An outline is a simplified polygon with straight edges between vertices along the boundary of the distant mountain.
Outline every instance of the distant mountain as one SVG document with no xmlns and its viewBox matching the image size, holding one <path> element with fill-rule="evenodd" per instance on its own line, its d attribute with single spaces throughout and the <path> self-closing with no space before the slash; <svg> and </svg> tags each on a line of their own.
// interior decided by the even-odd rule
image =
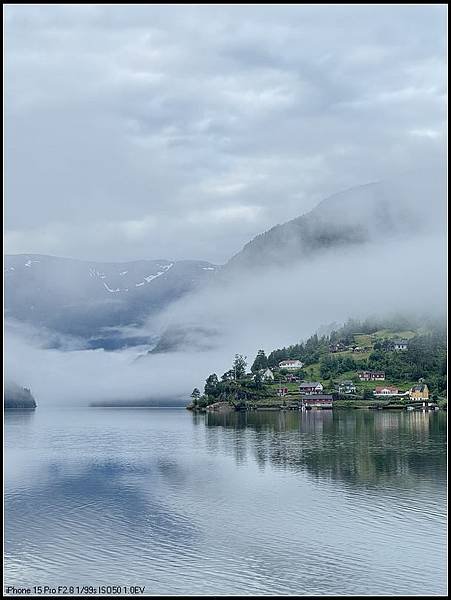
<svg viewBox="0 0 451 600">
<path fill-rule="evenodd" d="M 442 229 L 445 221 L 445 182 L 443 175 L 435 177 L 432 173 L 417 173 L 382 182 L 372 183 L 347 190 L 334 195 L 322 201 L 311 211 L 286 223 L 276 226 L 254 238 L 224 266 L 224 274 L 239 268 L 253 268 L 267 266 L 273 264 L 289 264 L 294 261 L 306 260 L 322 252 L 360 245 L 373 241 L 384 241 Z"/>
<path fill-rule="evenodd" d="M 86 347 L 114 349 L 125 346 L 151 342 L 157 345 L 152 352 L 165 352 L 184 347 L 209 348 L 217 332 L 211 331 L 208 322 L 200 325 L 174 324 L 160 340 L 132 336 L 127 338 L 118 328 L 140 324 L 147 317 L 167 308 L 171 303 L 213 281 L 219 286 L 235 281 L 234 276 L 247 271 L 257 276 L 261 268 L 309 261 L 317 255 L 335 252 L 340 249 L 357 248 L 371 242 L 383 244 L 391 240 L 406 239 L 418 240 L 423 234 L 436 235 L 445 240 L 445 179 L 442 171 L 411 173 L 388 181 L 364 185 L 331 196 L 307 213 L 258 235 L 222 267 L 201 261 L 144 260 L 124 263 L 104 263 L 30 254 L 5 256 L 5 301 L 6 317 L 84 339 Z"/>
<path fill-rule="evenodd" d="M 123 263 L 113 263 L 86 261 L 35 254 L 7 255 L 5 259 L 5 313 L 6 317 L 61 333 L 86 339 L 88 347 L 104 347 L 112 349 L 129 344 L 134 345 L 148 340 L 119 336 L 115 328 L 140 324 L 144 318 L 165 308 L 171 303 L 214 277 L 219 267 L 204 261 L 191 261 L 145 260 Z"/>
<path fill-rule="evenodd" d="M 445 241 L 445 202 L 446 196 L 444 174 L 430 171 L 404 175 L 388 181 L 367 184 L 341 192 L 323 200 L 311 211 L 283 224 L 276 226 L 257 236 L 247 244 L 223 266 L 216 280 L 216 287 L 223 286 L 225 292 L 230 285 L 242 285 L 252 273 L 252 286 L 257 289 L 261 280 L 263 290 L 267 284 L 268 268 L 284 266 L 289 267 L 306 263 L 321 255 L 335 259 L 339 250 L 357 250 L 371 243 L 381 246 L 394 241 L 411 241 L 421 246 L 422 235 L 435 235 Z M 151 353 L 197 348 L 209 347 L 218 332 L 209 331 L 207 336 L 208 323 L 203 323 L 198 332 L 192 325 L 180 324 L 170 326 Z M 405 257 L 393 254 L 393 263 Z M 281 295 L 281 308 L 283 305 L 283 295 Z"/>
</svg>

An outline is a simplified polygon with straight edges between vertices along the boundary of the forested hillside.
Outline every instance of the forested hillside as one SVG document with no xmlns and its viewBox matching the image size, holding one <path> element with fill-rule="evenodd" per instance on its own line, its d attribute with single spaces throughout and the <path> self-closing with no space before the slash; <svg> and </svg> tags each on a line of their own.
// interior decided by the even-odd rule
<svg viewBox="0 0 451 600">
<path fill-rule="evenodd" d="M 433 393 L 442 395 L 446 393 L 446 373 L 447 345 L 445 322 L 435 320 L 412 320 L 395 318 L 391 320 L 370 319 L 365 321 L 350 320 L 342 327 L 324 336 L 313 335 L 304 342 L 274 350 L 267 356 L 267 365 L 271 368 L 277 367 L 280 361 L 288 359 L 300 359 L 304 364 L 302 375 L 316 377 L 322 380 L 328 380 L 341 377 L 353 378 L 358 370 L 368 369 L 384 371 L 387 380 L 398 384 L 414 382 L 421 378 L 425 379 Z M 397 351 L 393 349 L 393 341 L 397 338 L 403 338 L 408 342 L 406 351 Z"/>
</svg>

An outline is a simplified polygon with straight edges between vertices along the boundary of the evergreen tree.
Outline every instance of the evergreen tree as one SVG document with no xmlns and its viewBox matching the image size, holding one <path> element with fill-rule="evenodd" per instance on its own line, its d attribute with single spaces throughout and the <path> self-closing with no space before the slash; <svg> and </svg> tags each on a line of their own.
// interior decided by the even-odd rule
<svg viewBox="0 0 451 600">
<path fill-rule="evenodd" d="M 208 396 L 217 396 L 218 394 L 218 387 L 219 381 L 217 375 L 214 373 L 209 376 L 206 380 L 205 386 L 204 389 L 204 393 Z"/>
<path fill-rule="evenodd" d="M 235 359 L 233 363 L 232 368 L 234 375 L 235 381 L 244 377 L 246 373 L 246 365 L 247 367 L 246 359 L 247 358 L 242 355 L 236 354 Z"/>
<path fill-rule="evenodd" d="M 262 389 L 263 387 L 263 381 L 262 377 L 259 372 L 257 372 L 254 377 L 254 381 L 253 381 L 255 389 Z"/>
<path fill-rule="evenodd" d="M 224 382 L 229 381 L 233 381 L 235 377 L 235 373 L 233 369 L 231 369 L 227 371 L 221 376 L 221 381 Z"/>
<path fill-rule="evenodd" d="M 192 399 L 194 404 L 198 401 L 201 396 L 200 390 L 198 388 L 194 388 L 192 393 L 191 396 Z"/>
<path fill-rule="evenodd" d="M 268 366 L 268 360 L 265 354 L 264 350 L 260 349 L 262 350 L 259 350 L 250 370 L 254 373 L 263 369 L 266 369 Z"/>
</svg>

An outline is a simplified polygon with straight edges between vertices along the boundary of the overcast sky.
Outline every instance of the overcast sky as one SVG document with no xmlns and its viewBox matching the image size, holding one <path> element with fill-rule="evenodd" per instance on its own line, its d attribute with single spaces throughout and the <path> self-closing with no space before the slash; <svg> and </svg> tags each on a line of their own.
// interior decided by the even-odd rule
<svg viewBox="0 0 451 600">
<path fill-rule="evenodd" d="M 172 6 L 11 6 L 6 6 L 5 185 L 6 248 L 9 253 L 31 252 L 100 260 L 124 260 L 144 258 L 198 258 L 223 263 L 254 235 L 307 211 L 325 197 L 340 190 L 436 162 L 444 150 L 445 80 L 445 8 L 441 6 Z"/>
</svg>

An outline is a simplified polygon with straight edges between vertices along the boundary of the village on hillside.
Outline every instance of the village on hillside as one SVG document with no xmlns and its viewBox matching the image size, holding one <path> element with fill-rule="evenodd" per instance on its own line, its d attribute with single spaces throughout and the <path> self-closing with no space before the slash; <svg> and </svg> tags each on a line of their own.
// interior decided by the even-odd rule
<svg viewBox="0 0 451 600">
<path fill-rule="evenodd" d="M 287 409 L 374 408 L 396 408 L 434 410 L 446 407 L 446 345 L 440 333 L 409 330 L 401 332 L 384 329 L 366 333 L 349 333 L 344 326 L 342 330 L 320 338 L 316 335 L 308 339 L 305 343 L 274 351 L 267 355 L 260 349 L 248 372 L 246 358 L 237 354 L 232 368 L 219 379 L 215 373 L 207 378 L 203 396 L 197 388 L 193 391 L 191 408 L 214 410 L 216 405 L 226 402 L 238 409 L 272 410 Z"/>
<path fill-rule="evenodd" d="M 319 381 L 306 381 L 301 378 L 302 362 L 298 360 L 286 360 L 280 362 L 277 369 L 266 368 L 258 372 L 262 379 L 274 389 L 278 398 L 284 398 L 296 404 L 296 399 L 299 406 L 292 406 L 292 408 L 332 408 L 334 402 L 344 397 L 348 399 L 359 399 L 357 378 L 360 382 L 374 382 L 385 381 L 385 371 L 357 371 L 355 379 L 337 381 L 331 388 Z M 392 399 L 400 398 L 410 401 L 414 404 L 420 402 L 425 407 L 439 408 L 437 404 L 431 400 L 428 386 L 421 378 L 417 384 L 404 391 L 400 390 L 398 386 L 388 384 L 375 386 L 373 391 L 369 390 L 374 399 Z M 371 396 L 365 393 L 369 388 L 365 388 L 362 393 L 362 400 L 368 400 Z M 286 371 L 291 371 L 287 375 Z"/>
</svg>

